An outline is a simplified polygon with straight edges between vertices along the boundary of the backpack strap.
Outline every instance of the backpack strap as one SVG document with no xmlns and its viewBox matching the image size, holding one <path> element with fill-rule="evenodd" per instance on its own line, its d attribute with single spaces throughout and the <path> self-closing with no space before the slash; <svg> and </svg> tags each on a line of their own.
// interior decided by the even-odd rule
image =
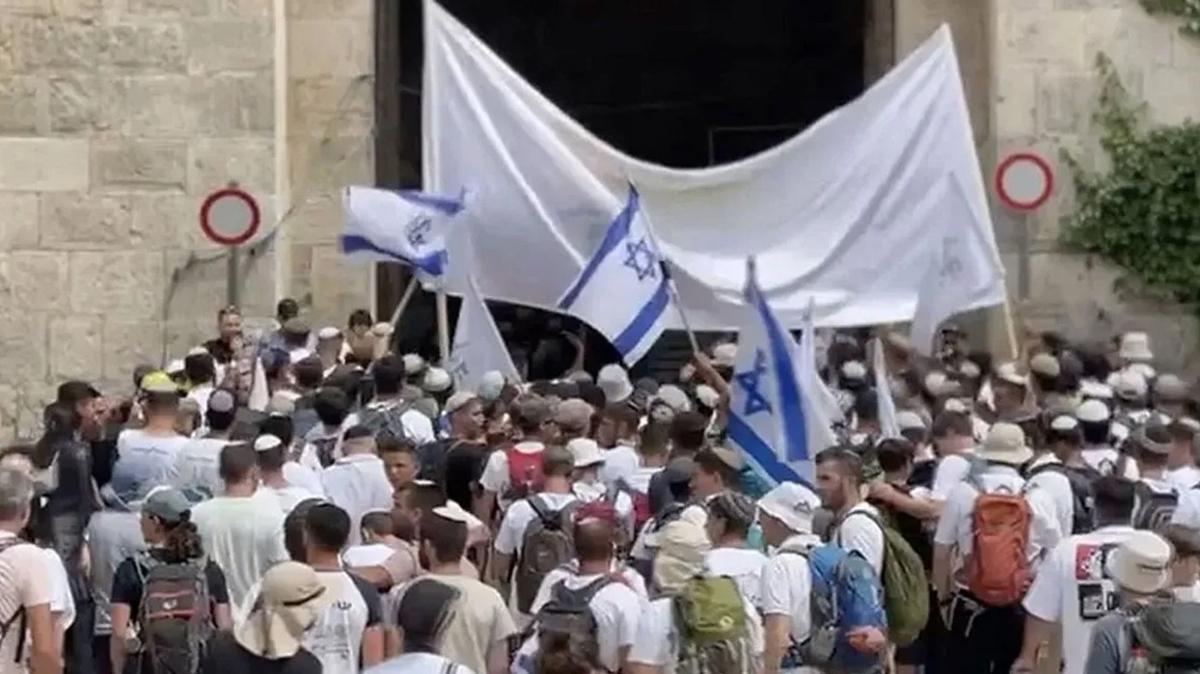
<svg viewBox="0 0 1200 674">
<path fill-rule="evenodd" d="M 541 521 L 543 528 L 560 529 L 561 523 L 555 512 L 549 509 L 548 503 L 547 505 L 540 495 L 532 495 L 527 500 L 536 517 Z"/>
<path fill-rule="evenodd" d="M 17 642 L 15 652 L 14 662 L 22 663 L 24 659 L 24 648 L 27 629 L 27 615 L 24 605 L 19 605 L 12 616 L 0 622 L 0 643 L 6 638 L 15 623 L 17 628 Z M 0 554 L 11 548 L 28 543 L 17 536 L 12 536 L 0 541 Z"/>
</svg>

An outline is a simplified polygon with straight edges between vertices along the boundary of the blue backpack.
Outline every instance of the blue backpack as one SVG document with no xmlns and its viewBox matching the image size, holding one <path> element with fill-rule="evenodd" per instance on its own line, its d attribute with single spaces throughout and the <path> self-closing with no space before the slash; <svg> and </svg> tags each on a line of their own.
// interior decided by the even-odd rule
<svg viewBox="0 0 1200 674">
<path fill-rule="evenodd" d="M 823 544 L 807 549 L 781 549 L 780 553 L 801 555 L 808 560 L 812 589 L 810 600 L 811 629 L 809 639 L 801 644 L 793 643 L 782 663 L 782 669 L 806 666 L 847 674 L 881 671 L 881 655 L 861 653 L 851 645 L 846 634 L 857 627 L 874 626 L 886 633 L 886 617 L 880 580 L 869 563 L 857 555 L 849 554 L 838 546 Z"/>
</svg>

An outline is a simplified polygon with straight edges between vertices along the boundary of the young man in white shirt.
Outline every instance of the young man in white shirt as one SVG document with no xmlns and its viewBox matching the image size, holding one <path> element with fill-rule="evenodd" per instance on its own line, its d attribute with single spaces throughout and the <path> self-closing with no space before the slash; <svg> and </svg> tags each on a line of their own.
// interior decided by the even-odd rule
<svg viewBox="0 0 1200 674">
<path fill-rule="evenodd" d="M 206 398 L 207 412 L 203 412 L 208 431 L 201 437 L 193 438 L 181 447 L 175 459 L 172 486 L 186 493 L 202 494 L 206 499 L 220 493 L 219 459 L 220 451 L 230 442 L 229 435 L 236 413 L 236 401 L 232 393 L 224 389 L 212 391 Z M 206 354 L 194 358 L 212 358 Z"/>
<path fill-rule="evenodd" d="M 393 355 L 384 357 L 376 361 L 371 368 L 372 377 L 375 386 L 374 397 L 357 416 L 359 420 L 365 420 L 376 414 L 389 414 L 398 415 L 405 438 L 417 446 L 435 442 L 437 438 L 430 418 L 411 406 L 411 402 L 404 399 L 401 393 L 407 379 L 402 359 Z"/>
<path fill-rule="evenodd" d="M 1116 589 L 1106 571 L 1106 560 L 1110 552 L 1135 533 L 1129 523 L 1134 504 L 1134 485 L 1124 480 L 1110 476 L 1098 479 L 1092 487 L 1098 528 L 1094 532 L 1070 536 L 1058 544 L 1040 569 L 1022 604 L 1027 614 L 1021 655 L 1013 667 L 1014 672 L 1031 672 L 1035 667 L 1039 650 L 1052 639 L 1055 625 L 1062 624 L 1063 674 L 1082 674 L 1091 630 L 1096 620 L 1117 608 Z"/>
<path fill-rule="evenodd" d="M 327 498 L 347 512 L 353 522 L 360 522 L 363 514 L 372 510 L 389 510 L 392 506 L 392 488 L 383 463 L 375 451 L 376 445 L 370 430 L 362 426 L 353 426 L 345 432 L 342 447 L 342 456 L 322 472 L 322 483 Z M 353 526 L 350 535 L 350 545 L 356 545 L 361 542 L 361 533 Z"/>
<path fill-rule="evenodd" d="M 226 446 L 220 455 L 220 473 L 225 485 L 222 495 L 196 505 L 191 512 L 191 521 L 196 525 L 208 555 L 225 573 L 232 605 L 240 606 L 249 590 L 273 563 L 288 560 L 282 534 L 284 514 L 277 500 L 269 493 L 258 489 L 257 455 L 252 447 L 240 443 Z"/>
<path fill-rule="evenodd" d="M 509 453 L 532 466 L 536 465 L 534 457 L 539 457 L 545 449 L 544 437 L 553 431 L 551 424 L 551 411 L 549 403 L 540 396 L 529 394 L 516 399 L 510 411 L 512 421 L 523 438 L 507 449 L 495 450 L 489 457 L 479 481 L 483 493 L 476 503 L 475 515 L 484 522 L 491 522 L 493 510 L 497 504 L 503 512 L 515 499 L 528 495 L 527 491 L 544 477 L 535 470 L 524 471 L 526 475 L 519 476 L 521 484 L 513 484 L 514 467 L 510 466 Z M 525 455 L 519 458 L 516 454 Z"/>
<path fill-rule="evenodd" d="M 1132 461 L 1121 462 L 1120 454 L 1110 443 L 1112 428 L 1112 414 L 1109 406 L 1100 400 L 1093 399 L 1082 402 L 1075 412 L 1083 434 L 1084 442 L 1080 455 L 1087 464 L 1104 475 L 1113 474 L 1117 472 L 1123 462 L 1126 467 L 1123 475 L 1126 479 L 1137 480 L 1136 467 Z"/>
<path fill-rule="evenodd" d="M 615 485 L 622 479 L 626 479 L 635 472 L 641 461 L 637 452 L 639 417 L 638 412 L 625 402 L 614 403 L 610 401 L 602 412 L 596 436 L 597 442 L 605 454 L 605 465 L 601 472 L 601 479 L 608 485 Z"/>
<path fill-rule="evenodd" d="M 324 498 L 324 489 L 315 490 L 301 485 L 293 485 L 284 476 L 287 454 L 286 443 L 280 438 L 271 434 L 263 434 L 256 439 L 254 445 L 259 473 L 261 491 L 274 495 L 279 502 L 282 512 L 286 515 L 299 503 L 307 499 L 316 498 Z"/>
<path fill-rule="evenodd" d="M 755 502 L 748 497 L 735 491 L 722 491 L 704 500 L 708 515 L 705 527 L 713 547 L 706 556 L 705 563 L 708 573 L 714 576 L 727 576 L 735 580 L 743 597 L 757 608 L 761 609 L 762 574 L 768 560 L 762 553 L 747 546 L 748 533 L 755 520 Z"/>
<path fill-rule="evenodd" d="M 965 480 L 971 469 L 970 457 L 975 445 L 971 418 L 968 414 L 945 411 L 934 420 L 931 432 L 934 447 L 939 457 L 930 490 L 919 497 L 903 493 L 884 482 L 871 483 L 870 498 L 924 521 L 936 521 L 940 515 L 949 494 L 954 487 Z"/>
<path fill-rule="evenodd" d="M 849 553 L 857 554 L 870 564 L 878 576 L 882 574 L 885 541 L 878 510 L 862 498 L 862 461 L 854 451 L 841 448 L 833 448 L 821 452 L 816 458 L 816 487 L 822 501 L 822 505 L 833 512 L 835 520 L 832 542 Z"/>
<path fill-rule="evenodd" d="M 1026 469 L 1028 487 L 1046 491 L 1054 511 L 1054 519 L 1060 530 L 1059 538 L 1064 538 L 1075 533 L 1075 497 L 1067 471 L 1081 468 L 1092 473 L 1077 455 L 1082 437 L 1078 428 L 1079 422 L 1071 414 L 1060 414 L 1051 419 L 1046 432 L 1046 448 L 1035 452 L 1035 456 Z"/>
<path fill-rule="evenodd" d="M 596 623 L 596 640 L 599 662 L 607 672 L 618 672 L 624 668 L 628 654 L 638 632 L 638 621 L 646 599 L 644 587 L 638 592 L 623 575 L 614 571 L 614 553 L 617 529 L 616 513 L 609 504 L 600 501 L 581 506 L 574 514 L 574 542 L 576 558 L 572 568 L 552 579 L 548 575 L 531 608 L 535 618 L 541 609 L 549 604 L 553 608 L 556 594 L 562 592 L 587 592 L 591 597 L 587 605 Z M 533 670 L 533 663 L 538 651 L 538 636 L 543 626 L 535 622 L 535 633 L 526 640 L 516 655 L 512 671 L 517 674 L 530 674 Z"/>
<path fill-rule="evenodd" d="M 131 502 L 141 500 L 152 487 L 170 483 L 174 473 L 176 457 L 183 446 L 188 443 L 188 439 L 175 430 L 176 418 L 179 406 L 178 392 L 170 382 L 161 382 L 146 392 L 142 402 L 146 421 L 143 427 L 126 429 L 119 434 L 117 440 L 118 457 L 113 467 L 111 484 L 116 492 L 124 499 Z"/>
<path fill-rule="evenodd" d="M 976 455 L 987 464 L 985 468 L 954 487 L 947 498 L 934 538 L 933 582 L 939 598 L 939 606 L 948 617 L 947 657 L 964 671 L 981 672 L 1006 672 L 1020 652 L 1023 623 L 1019 605 L 989 606 L 980 601 L 969 592 L 959 573 L 966 567 L 973 548 L 973 516 L 980 489 L 989 493 L 1023 494 L 1031 514 L 1027 541 L 1026 558 L 1030 569 L 1034 571 L 1043 553 L 1057 543 L 1058 525 L 1053 522 L 1053 511 L 1044 492 L 1036 489 L 1026 492 L 1018 468 L 1032 458 L 1032 452 L 1025 444 L 1025 433 L 1015 424 L 1001 422 L 994 425 Z"/>
<path fill-rule="evenodd" d="M 1181 491 L 1190 489 L 1200 485 L 1200 469 L 1196 464 L 1198 430 L 1200 430 L 1200 423 L 1189 417 L 1182 417 L 1174 420 L 1168 427 L 1172 437 L 1172 443 L 1166 476 L 1168 482 Z"/>
<path fill-rule="evenodd" d="M 20 470 L 6 466 L 0 469 L 0 614 L 8 620 L 22 610 L 28 634 L 20 634 L 18 629 L 9 630 L 0 644 L 0 671 L 17 674 L 59 674 L 62 670 L 62 645 L 57 633 L 53 615 L 54 587 L 53 571 L 44 564 L 43 550 L 20 539 L 17 534 L 28 525 L 34 493 L 33 479 Z M 19 643 L 23 650 L 22 657 L 17 657 Z"/>
</svg>

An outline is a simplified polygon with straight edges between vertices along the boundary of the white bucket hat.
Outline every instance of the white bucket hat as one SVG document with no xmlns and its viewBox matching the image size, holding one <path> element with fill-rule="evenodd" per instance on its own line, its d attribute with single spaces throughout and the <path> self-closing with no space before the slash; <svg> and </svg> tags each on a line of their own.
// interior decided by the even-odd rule
<svg viewBox="0 0 1200 674">
<path fill-rule="evenodd" d="M 1134 532 L 1114 550 L 1108 554 L 1105 564 L 1105 570 L 1118 586 L 1136 593 L 1148 595 L 1161 591 L 1169 584 L 1171 573 L 1170 565 L 1172 557 L 1172 549 L 1169 543 L 1159 535 L 1149 531 L 1139 530 Z"/>
<path fill-rule="evenodd" d="M 600 369 L 597 378 L 597 385 L 604 393 L 608 404 L 623 402 L 631 396 L 634 390 L 627 373 L 623 367 L 617 364 L 609 364 Z"/>
<path fill-rule="evenodd" d="M 335 598 L 311 567 L 295 561 L 286 561 L 273 566 L 263 575 L 260 594 L 254 607 L 247 618 L 235 631 L 235 638 L 239 644 L 252 653 L 270 659 L 290 658 L 299 651 L 304 632 L 315 623 L 322 612 Z"/>
<path fill-rule="evenodd" d="M 583 468 L 605 463 L 605 455 L 594 440 L 586 438 L 576 438 L 567 442 L 566 448 L 573 458 L 575 468 Z"/>
<path fill-rule="evenodd" d="M 796 483 L 784 482 L 768 492 L 757 502 L 760 511 L 778 520 L 794 532 L 799 533 L 812 533 L 814 514 L 820 506 L 820 499 L 815 493 L 806 487 Z"/>
<path fill-rule="evenodd" d="M 1122 336 L 1119 352 L 1119 356 L 1121 359 L 1133 362 L 1141 362 L 1152 361 L 1154 356 L 1150 348 L 1150 343 L 1149 336 L 1144 332 L 1129 332 Z"/>
<path fill-rule="evenodd" d="M 1033 455 L 1032 450 L 1026 446 L 1026 439 L 1024 431 L 1018 425 L 1006 422 L 998 422 L 991 427 L 978 453 L 984 459 L 1015 466 L 1019 466 L 1030 460 Z"/>
</svg>

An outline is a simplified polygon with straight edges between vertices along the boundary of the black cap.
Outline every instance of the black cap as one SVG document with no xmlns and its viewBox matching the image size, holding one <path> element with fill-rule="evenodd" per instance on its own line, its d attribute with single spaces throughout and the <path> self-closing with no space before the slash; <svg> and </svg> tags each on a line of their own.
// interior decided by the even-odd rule
<svg viewBox="0 0 1200 674">
<path fill-rule="evenodd" d="M 373 432 L 368 427 L 361 425 L 354 425 L 347 429 L 343 436 L 345 440 L 350 440 L 373 437 Z"/>
<path fill-rule="evenodd" d="M 89 383 L 79 380 L 70 380 L 60 385 L 57 390 L 57 398 L 56 402 L 66 404 L 73 406 L 79 402 L 88 399 L 100 397 L 101 393 Z"/>
<path fill-rule="evenodd" d="M 689 482 L 696 470 L 696 464 L 691 458 L 685 457 L 679 457 L 670 461 L 663 471 L 664 479 L 670 484 L 680 484 Z"/>
</svg>

